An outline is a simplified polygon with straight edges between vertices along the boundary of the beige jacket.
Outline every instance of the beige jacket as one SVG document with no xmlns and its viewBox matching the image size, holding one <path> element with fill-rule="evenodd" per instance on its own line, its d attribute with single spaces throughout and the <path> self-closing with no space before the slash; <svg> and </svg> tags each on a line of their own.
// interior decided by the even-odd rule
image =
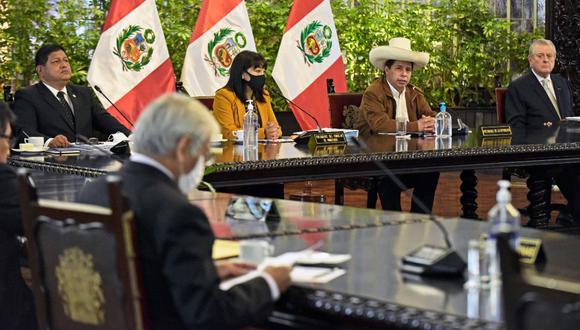
<svg viewBox="0 0 580 330">
<path fill-rule="evenodd" d="M 388 85 L 384 76 L 374 81 L 364 92 L 355 128 L 359 130 L 359 134 L 364 135 L 375 134 L 379 132 L 395 132 L 396 128 L 395 116 L 396 112 L 396 102 Z M 434 117 L 436 114 L 429 106 L 424 96 L 422 91 L 413 85 L 409 84 L 406 89 L 405 96 L 407 104 L 408 117 L 409 121 L 407 126 L 407 130 L 413 132 L 418 131 L 418 119 L 422 118 L 422 115 Z"/>
</svg>

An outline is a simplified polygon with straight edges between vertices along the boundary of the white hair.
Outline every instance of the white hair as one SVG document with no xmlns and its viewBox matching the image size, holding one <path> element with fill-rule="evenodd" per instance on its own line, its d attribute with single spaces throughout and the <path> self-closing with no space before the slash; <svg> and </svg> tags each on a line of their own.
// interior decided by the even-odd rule
<svg viewBox="0 0 580 330">
<path fill-rule="evenodd" d="M 540 45 L 549 46 L 553 49 L 555 55 L 557 54 L 555 45 L 554 45 L 552 41 L 547 39 L 537 39 L 533 40 L 529 48 L 529 54 L 527 55 L 531 56 L 534 55 L 534 49 L 535 47 Z"/>
<path fill-rule="evenodd" d="M 209 140 L 212 135 L 219 133 L 219 127 L 212 114 L 203 104 L 196 100 L 180 94 L 172 94 L 159 97 L 148 106 L 138 119 L 133 134 L 134 148 L 136 152 L 152 156 L 166 156 L 175 150 L 178 142 L 184 135 L 190 137 L 190 153 L 195 154 Z"/>
</svg>

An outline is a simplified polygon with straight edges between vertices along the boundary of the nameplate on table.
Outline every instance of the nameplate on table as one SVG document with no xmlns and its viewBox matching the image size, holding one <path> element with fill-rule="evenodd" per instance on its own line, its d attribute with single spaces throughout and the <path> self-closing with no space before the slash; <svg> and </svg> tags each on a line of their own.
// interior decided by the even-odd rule
<svg viewBox="0 0 580 330">
<path fill-rule="evenodd" d="M 481 137 L 499 137 L 512 136 L 512 131 L 510 126 L 508 125 L 486 125 L 484 126 L 480 126 L 480 131 Z"/>
<path fill-rule="evenodd" d="M 536 238 L 520 237 L 520 244 L 518 250 L 520 257 L 520 262 L 526 264 L 534 264 L 545 259 L 545 254 L 542 247 L 542 241 Z"/>
<path fill-rule="evenodd" d="M 316 146 L 326 145 L 341 144 L 346 144 L 347 142 L 344 132 L 319 132 L 313 135 L 312 135 L 308 144 L 313 147 Z"/>
</svg>

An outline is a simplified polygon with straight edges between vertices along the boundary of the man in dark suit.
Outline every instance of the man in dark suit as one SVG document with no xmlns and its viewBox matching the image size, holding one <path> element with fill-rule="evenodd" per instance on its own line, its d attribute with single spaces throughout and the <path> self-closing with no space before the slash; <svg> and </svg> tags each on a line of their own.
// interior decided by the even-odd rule
<svg viewBox="0 0 580 330">
<path fill-rule="evenodd" d="M 569 82 L 560 76 L 551 73 L 554 68 L 557 53 L 554 45 L 550 40 L 539 39 L 533 41 L 529 49 L 528 60 L 531 68 L 530 72 L 510 83 L 506 94 L 505 107 L 506 120 L 511 126 L 529 128 L 548 127 L 557 124 L 563 119 L 570 116 L 574 116 L 571 93 L 571 88 Z M 549 169 L 546 178 L 549 188 L 548 194 L 551 190 L 551 177 L 553 177 L 560 190 L 568 202 L 567 209 L 557 217 L 560 223 L 567 224 L 575 219 L 580 220 L 580 182 L 575 168 L 570 166 L 561 166 L 561 167 Z"/>
<path fill-rule="evenodd" d="M 226 291 L 220 289 L 220 281 L 226 278 L 247 273 L 249 265 L 230 262 L 215 264 L 211 258 L 214 236 L 208 220 L 203 211 L 189 202 L 186 193 L 196 187 L 203 177 L 206 157 L 209 152 L 209 138 L 220 130 L 213 117 L 201 103 L 186 96 L 174 94 L 162 97 L 147 108 L 141 115 L 135 126 L 133 153 L 130 160 L 120 171 L 123 182 L 123 190 L 136 217 L 136 241 L 144 288 L 147 310 L 152 329 L 235 329 L 258 323 L 265 320 L 279 294 L 289 286 L 289 267 L 268 267 L 249 280 Z M 87 186 L 80 195 L 81 201 L 106 205 L 106 186 L 101 178 L 94 184 Z"/>
<path fill-rule="evenodd" d="M 13 115 L 4 103 L 0 103 L 0 329 L 36 329 L 35 311 L 32 293 L 22 279 L 20 271 L 20 263 L 21 251 L 20 244 L 17 240 L 17 235 L 22 235 L 23 231 L 17 187 L 16 173 L 6 164 L 10 149 L 10 142 L 12 131 L 10 125 Z"/>
<path fill-rule="evenodd" d="M 21 136 L 43 136 L 47 139 L 53 139 L 47 142 L 49 147 L 65 147 L 76 140 L 77 134 L 89 137 L 94 136 L 95 130 L 105 134 L 112 134 L 120 131 L 129 136 L 130 131 L 104 110 L 100 103 L 93 95 L 90 88 L 76 85 L 69 84 L 72 72 L 67 56 L 63 48 L 58 45 L 46 44 L 39 48 L 35 56 L 36 71 L 41 82 L 16 92 L 15 97 L 14 110 L 17 116 L 17 126 L 21 131 Z"/>
<path fill-rule="evenodd" d="M 556 52 L 553 42 L 543 39 L 533 41 L 530 49 L 528 59 L 531 67 L 531 71 L 510 84 L 507 91 L 505 105 L 506 119 L 509 124 L 516 127 L 529 127 L 550 126 L 569 116 L 573 116 L 571 90 L 569 82 L 557 74 L 551 74 L 555 64 Z"/>
</svg>

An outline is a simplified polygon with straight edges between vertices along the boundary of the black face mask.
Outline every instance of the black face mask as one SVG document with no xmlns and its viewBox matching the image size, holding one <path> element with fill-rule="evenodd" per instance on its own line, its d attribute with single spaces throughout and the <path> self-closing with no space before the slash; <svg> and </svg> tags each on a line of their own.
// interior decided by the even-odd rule
<svg viewBox="0 0 580 330">
<path fill-rule="evenodd" d="M 249 73 L 247 73 L 250 77 L 250 81 L 244 81 L 252 90 L 255 97 L 260 96 L 263 94 L 263 90 L 265 83 L 265 79 L 266 81 L 265 75 L 253 75 Z"/>
</svg>

